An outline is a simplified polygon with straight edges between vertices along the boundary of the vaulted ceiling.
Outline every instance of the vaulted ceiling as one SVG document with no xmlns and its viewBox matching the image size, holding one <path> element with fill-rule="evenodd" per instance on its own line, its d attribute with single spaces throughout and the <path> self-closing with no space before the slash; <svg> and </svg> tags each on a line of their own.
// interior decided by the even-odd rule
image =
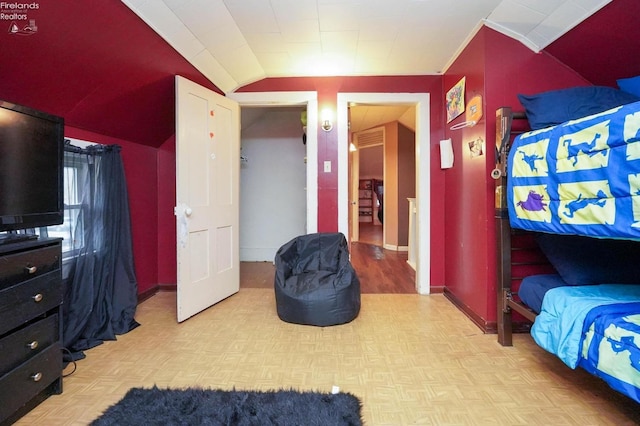
<svg viewBox="0 0 640 426">
<path fill-rule="evenodd" d="M 347 0 L 122 0 L 178 51 L 225 92 L 266 77 L 349 75 L 430 75 L 444 72 L 458 51 L 483 23 L 521 41 L 538 52 L 611 0 Z"/>
<path fill-rule="evenodd" d="M 33 4 L 38 8 L 0 11 L 11 18 L 1 20 L 0 35 L 0 99 L 34 107 L 65 118 L 67 125 L 147 145 L 158 146 L 174 133 L 174 75 L 180 75 L 223 94 L 253 80 L 275 76 L 438 74 L 444 71 L 479 26 L 486 25 L 522 41 L 534 50 L 542 48 L 595 84 L 614 85 L 616 78 L 640 75 L 640 62 L 636 57 L 640 49 L 639 0 L 457 0 L 137 0 L 90 2 L 61 0 L 30 3 L 6 2 L 2 5 Z M 342 71 L 323 69 L 325 63 L 343 66 Z"/>
</svg>

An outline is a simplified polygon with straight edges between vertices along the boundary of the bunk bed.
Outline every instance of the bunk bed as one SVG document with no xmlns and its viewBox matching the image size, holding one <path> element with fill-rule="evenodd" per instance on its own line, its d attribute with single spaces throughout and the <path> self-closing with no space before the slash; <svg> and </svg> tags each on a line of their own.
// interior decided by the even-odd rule
<svg viewBox="0 0 640 426">
<path fill-rule="evenodd" d="M 640 403 L 640 100 L 608 99 L 611 104 L 581 116 L 576 112 L 538 120 L 529 99 L 519 97 L 526 112 L 515 112 L 507 106 L 496 111 L 496 167 L 491 174 L 496 183 L 497 274 L 498 342 L 506 347 L 512 345 L 512 332 L 529 331 L 538 345 L 557 356 L 571 368 L 580 367 L 601 378 L 612 388 Z"/>
</svg>

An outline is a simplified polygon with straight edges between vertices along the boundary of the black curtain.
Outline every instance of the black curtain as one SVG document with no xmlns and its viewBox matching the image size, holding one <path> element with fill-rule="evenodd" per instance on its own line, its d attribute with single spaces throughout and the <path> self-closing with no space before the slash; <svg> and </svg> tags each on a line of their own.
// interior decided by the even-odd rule
<svg viewBox="0 0 640 426">
<path fill-rule="evenodd" d="M 65 285 L 63 312 L 63 339 L 65 348 L 72 354 L 65 356 L 71 360 L 84 358 L 83 351 L 98 345 L 107 340 L 115 340 L 117 335 L 126 333 L 139 325 L 134 318 L 137 302 L 137 281 L 135 276 L 128 199 L 124 170 L 119 145 L 95 145 L 83 149 L 67 144 L 65 150 L 65 184 L 67 220 L 71 223 L 70 243 L 73 256 L 71 261 L 65 261 L 63 270 Z"/>
</svg>

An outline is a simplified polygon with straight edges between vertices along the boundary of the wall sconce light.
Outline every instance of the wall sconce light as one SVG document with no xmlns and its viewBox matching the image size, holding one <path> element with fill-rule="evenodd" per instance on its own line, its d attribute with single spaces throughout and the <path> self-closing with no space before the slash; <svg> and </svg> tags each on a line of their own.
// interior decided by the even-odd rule
<svg viewBox="0 0 640 426">
<path fill-rule="evenodd" d="M 322 113 L 322 121 L 321 126 L 324 131 L 328 132 L 332 130 L 332 114 L 331 110 L 327 109 L 324 109 Z"/>
<path fill-rule="evenodd" d="M 349 146 L 349 150 L 350 152 L 354 152 L 357 151 L 357 147 L 356 146 L 352 141 Z"/>
</svg>

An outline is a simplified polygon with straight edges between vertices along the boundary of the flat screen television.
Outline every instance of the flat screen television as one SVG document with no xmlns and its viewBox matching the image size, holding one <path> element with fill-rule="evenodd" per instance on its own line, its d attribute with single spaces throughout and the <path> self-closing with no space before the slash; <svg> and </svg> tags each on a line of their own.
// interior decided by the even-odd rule
<svg viewBox="0 0 640 426">
<path fill-rule="evenodd" d="M 10 239 L 15 232 L 5 232 L 59 224 L 63 223 L 64 211 L 63 177 L 64 135 L 64 122 L 63 118 L 27 107 L 0 100 L 0 229 L 2 240 Z"/>
</svg>

